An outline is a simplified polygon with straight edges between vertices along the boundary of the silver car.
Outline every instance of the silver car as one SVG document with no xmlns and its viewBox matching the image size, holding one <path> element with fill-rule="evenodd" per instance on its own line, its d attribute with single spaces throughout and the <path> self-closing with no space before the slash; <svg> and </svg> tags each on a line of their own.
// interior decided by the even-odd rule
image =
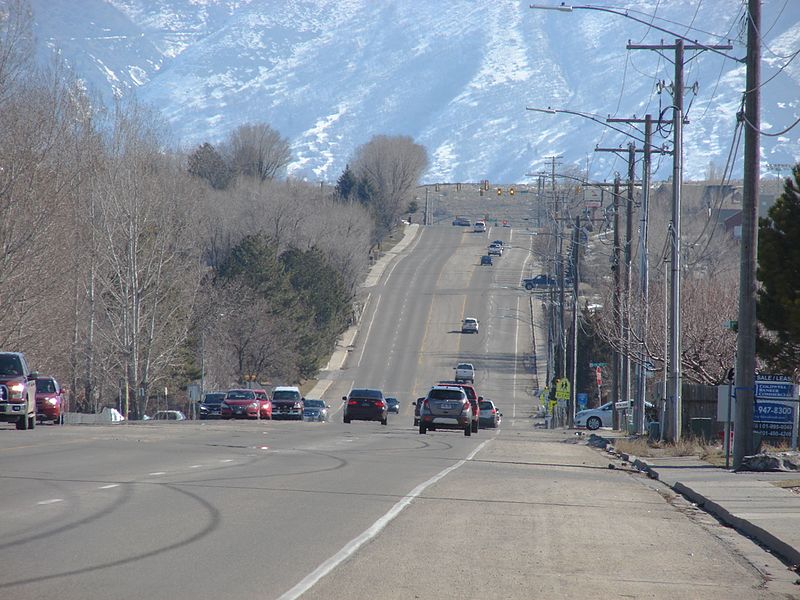
<svg viewBox="0 0 800 600">
<path fill-rule="evenodd" d="M 454 386 L 438 385 L 431 388 L 426 398 L 422 399 L 419 414 L 419 434 L 426 434 L 428 430 L 445 429 L 454 429 L 463 430 L 465 436 L 470 436 L 472 432 L 472 425 L 473 417 L 472 406 L 463 388 Z"/>
<path fill-rule="evenodd" d="M 489 400 L 483 400 L 479 402 L 479 423 L 480 427 L 495 428 L 499 426 L 502 415 L 497 409 L 493 401 Z"/>
</svg>

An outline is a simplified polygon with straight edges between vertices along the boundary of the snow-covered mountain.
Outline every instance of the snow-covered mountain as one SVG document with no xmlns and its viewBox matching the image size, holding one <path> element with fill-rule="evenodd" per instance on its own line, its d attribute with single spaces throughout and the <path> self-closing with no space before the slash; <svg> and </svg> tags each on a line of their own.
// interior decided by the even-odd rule
<svg viewBox="0 0 800 600">
<path fill-rule="evenodd" d="M 377 134 L 408 135 L 427 148 L 431 162 L 426 181 L 524 182 L 549 165 L 549 155 L 600 180 L 627 169 L 615 154 L 594 152 L 595 147 L 627 146 L 630 138 L 604 125 L 605 117 L 657 116 L 673 102 L 667 90 L 657 93 L 657 83 L 673 81 L 672 51 L 626 50 L 626 44 L 673 44 L 677 34 L 704 44 L 732 44 L 727 57 L 710 51 L 686 51 L 685 81 L 689 123 L 684 129 L 685 178 L 703 178 L 712 162 L 721 170 L 731 149 L 745 81 L 745 56 L 744 0 L 597 0 L 589 5 L 627 12 L 629 18 L 596 10 L 554 11 L 531 9 L 528 1 L 508 0 L 32 0 L 40 47 L 55 47 L 89 86 L 108 97 L 133 93 L 158 109 L 172 126 L 175 141 L 187 149 L 205 141 L 218 142 L 242 122 L 266 122 L 291 141 L 294 159 L 288 174 L 310 180 L 335 181 L 356 148 Z M 800 114 L 800 1 L 765 0 L 763 12 L 762 129 L 768 133 L 785 130 Z M 800 124 L 782 136 L 762 137 L 764 174 L 771 166 L 800 162 Z M 598 115 L 599 123 L 587 117 L 529 111 L 525 107 L 562 109 Z M 670 177 L 670 158 L 659 158 L 658 178 Z M 735 175 L 740 175 L 742 148 L 739 144 Z M 657 142 L 669 145 L 669 135 L 658 133 Z M 669 30 L 666 34 L 634 19 Z"/>
</svg>

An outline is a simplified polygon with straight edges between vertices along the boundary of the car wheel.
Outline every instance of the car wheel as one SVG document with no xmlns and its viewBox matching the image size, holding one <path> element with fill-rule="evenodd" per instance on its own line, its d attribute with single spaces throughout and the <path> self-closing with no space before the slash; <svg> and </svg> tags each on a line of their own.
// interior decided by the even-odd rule
<svg viewBox="0 0 800 600">
<path fill-rule="evenodd" d="M 26 416 L 22 416 L 17 419 L 16 425 L 16 429 L 19 430 L 26 430 L 27 428 L 28 421 Z"/>
<path fill-rule="evenodd" d="M 478 422 L 473 421 L 471 425 L 471 429 L 472 433 L 478 433 L 479 426 Z"/>
<path fill-rule="evenodd" d="M 381 421 L 381 424 L 385 426 L 388 424 L 388 416 L 387 418 L 383 418 Z"/>
<path fill-rule="evenodd" d="M 426 434 L 427 432 L 427 430 L 424 424 L 420 424 L 419 427 L 419 433 L 422 434 Z"/>
<path fill-rule="evenodd" d="M 468 437 L 471 436 L 472 430 L 472 426 L 471 424 L 467 424 L 464 429 L 464 435 Z"/>
<path fill-rule="evenodd" d="M 586 425 L 587 429 L 591 430 L 595 430 L 599 429 L 602 423 L 600 418 L 595 416 L 591 416 L 587 421 Z"/>
<path fill-rule="evenodd" d="M 343 419 L 343 421 L 345 424 L 349 424 L 351 422 L 350 418 L 349 418 L 345 416 Z"/>
<path fill-rule="evenodd" d="M 532 290 L 534 286 L 531 284 L 529 283 L 525 285 L 525 289 L 530 291 L 531 290 Z"/>
<path fill-rule="evenodd" d="M 413 426 L 418 426 L 419 424 L 419 420 L 418 418 L 414 418 Z"/>
<path fill-rule="evenodd" d="M 34 415 L 35 416 L 28 417 L 28 428 L 32 430 L 35 429 L 36 423 L 36 416 Z"/>
<path fill-rule="evenodd" d="M 58 420 L 58 424 L 60 425 L 64 425 L 65 419 L 65 417 L 63 413 L 61 413 Z"/>
</svg>

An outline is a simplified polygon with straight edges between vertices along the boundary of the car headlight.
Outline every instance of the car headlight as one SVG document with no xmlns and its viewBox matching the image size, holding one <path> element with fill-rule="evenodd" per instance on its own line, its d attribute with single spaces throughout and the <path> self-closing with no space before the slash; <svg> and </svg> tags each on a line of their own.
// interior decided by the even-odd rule
<svg viewBox="0 0 800 600">
<path fill-rule="evenodd" d="M 59 403 L 58 402 L 57 398 L 47 398 L 46 401 L 49 405 L 54 406 L 55 406 Z"/>
<path fill-rule="evenodd" d="M 302 408 L 303 406 L 304 405 L 300 402 L 295 402 L 293 406 L 293 408 Z"/>
<path fill-rule="evenodd" d="M 258 409 L 259 406 L 257 402 L 253 402 L 248 405 L 248 408 L 254 409 Z"/>
<path fill-rule="evenodd" d="M 8 387 L 9 391 L 13 392 L 18 394 L 23 392 L 26 386 L 22 383 L 16 383 L 9 386 Z"/>
</svg>

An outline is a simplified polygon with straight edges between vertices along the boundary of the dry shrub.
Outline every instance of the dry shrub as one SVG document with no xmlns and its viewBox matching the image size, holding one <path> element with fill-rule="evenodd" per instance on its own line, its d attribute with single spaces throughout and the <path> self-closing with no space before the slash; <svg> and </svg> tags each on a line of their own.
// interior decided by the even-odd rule
<svg viewBox="0 0 800 600">
<path fill-rule="evenodd" d="M 614 440 L 614 449 L 623 453 L 640 457 L 695 456 L 705 459 L 723 454 L 720 446 L 709 443 L 701 438 L 689 437 L 681 439 L 676 443 L 653 441 L 643 437 Z"/>
</svg>

